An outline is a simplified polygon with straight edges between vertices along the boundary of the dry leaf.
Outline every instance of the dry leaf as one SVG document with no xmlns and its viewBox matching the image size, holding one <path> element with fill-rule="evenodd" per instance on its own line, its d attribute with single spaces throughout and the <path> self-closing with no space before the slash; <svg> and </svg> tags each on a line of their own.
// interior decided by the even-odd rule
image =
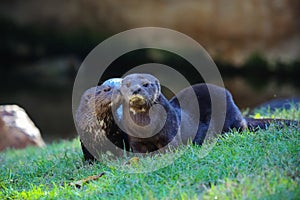
<svg viewBox="0 0 300 200">
<path fill-rule="evenodd" d="M 96 180 L 105 174 L 103 171 L 102 173 L 101 173 L 97 175 L 92 176 L 88 176 L 88 177 L 78 181 L 72 182 L 68 185 L 75 186 L 78 188 L 81 188 L 84 183 L 88 183 L 89 181 Z"/>
</svg>

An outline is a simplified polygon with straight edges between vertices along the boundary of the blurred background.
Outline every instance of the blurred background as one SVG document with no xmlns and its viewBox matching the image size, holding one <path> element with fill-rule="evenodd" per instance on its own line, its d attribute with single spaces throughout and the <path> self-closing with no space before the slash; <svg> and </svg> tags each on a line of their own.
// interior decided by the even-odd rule
<svg viewBox="0 0 300 200">
<path fill-rule="evenodd" d="M 149 1 L 127 0 L 25 0 L 0 0 L 0 35 L 1 41 L 0 50 L 1 54 L 0 71 L 0 104 L 17 104 L 24 108 L 40 130 L 45 141 L 50 142 L 62 139 L 70 139 L 77 136 L 72 118 L 72 88 L 76 73 L 81 63 L 90 51 L 103 40 L 115 34 L 128 29 L 146 26 L 155 26 L 173 29 L 186 34 L 200 43 L 209 53 L 216 63 L 223 77 L 226 87 L 231 91 L 238 106 L 242 109 L 252 108 L 271 99 L 296 97 L 300 97 L 300 84 L 299 80 L 300 70 L 300 2 L 296 0 L 250 0 L 246 1 L 234 0 L 155 0 Z M 129 53 L 116 61 L 112 72 L 107 74 L 103 79 L 114 76 L 122 71 L 120 67 L 133 67 L 137 65 L 152 62 L 164 63 L 170 66 L 182 66 L 186 63 L 177 56 L 169 53 L 150 49 L 146 49 Z M 190 74 L 193 83 L 198 82 L 187 69 L 186 74 Z"/>
</svg>

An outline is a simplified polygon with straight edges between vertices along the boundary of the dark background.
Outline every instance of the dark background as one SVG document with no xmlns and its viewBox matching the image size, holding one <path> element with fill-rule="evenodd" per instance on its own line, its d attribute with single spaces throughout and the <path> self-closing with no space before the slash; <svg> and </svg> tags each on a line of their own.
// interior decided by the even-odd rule
<svg viewBox="0 0 300 200">
<path fill-rule="evenodd" d="M 254 107 L 269 100 L 280 98 L 288 98 L 300 96 L 300 84 L 299 80 L 300 64 L 300 25 L 299 16 L 300 4 L 298 0 L 275 1 L 241 1 L 237 0 L 219 1 L 190 0 L 184 1 L 178 1 L 158 0 L 143 2 L 132 0 L 124 1 L 120 0 L 88 1 L 80 0 L 74 1 L 40 0 L 2 0 L 0 4 L 0 37 L 1 41 L 0 50 L 0 104 L 18 104 L 26 110 L 32 119 L 40 129 L 46 142 L 62 139 L 69 139 L 76 136 L 72 115 L 72 87 L 78 69 L 81 63 L 91 50 L 102 41 L 116 33 L 133 28 L 147 26 L 155 26 L 169 28 L 185 33 L 201 44 L 209 53 L 216 63 L 225 82 L 225 86 L 231 91 L 238 106 L 243 110 Z M 127 53 L 115 61 L 104 75 L 100 81 L 112 77 L 118 77 L 132 67 L 142 64 L 152 62 L 162 63 L 175 68 L 186 75 L 193 84 L 201 81 L 186 61 L 178 56 L 168 52 L 148 49 Z"/>
</svg>

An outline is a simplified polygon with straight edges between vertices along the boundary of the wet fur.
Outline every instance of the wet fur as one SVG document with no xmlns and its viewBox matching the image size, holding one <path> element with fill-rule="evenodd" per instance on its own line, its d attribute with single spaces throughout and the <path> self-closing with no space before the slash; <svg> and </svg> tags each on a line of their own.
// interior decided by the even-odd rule
<svg viewBox="0 0 300 200">
<path fill-rule="evenodd" d="M 172 145 L 179 145 L 174 139 L 179 132 L 181 140 L 185 145 L 190 139 L 196 144 L 202 144 L 207 135 L 208 126 L 211 122 L 216 126 L 221 127 L 221 131 L 215 134 L 221 134 L 229 131 L 232 129 L 242 130 L 249 129 L 254 132 L 258 128 L 267 129 L 271 123 L 275 123 L 281 129 L 284 125 L 291 126 L 299 125 L 298 121 L 275 119 L 262 119 L 244 118 L 235 103 L 230 92 L 223 88 L 209 84 L 197 84 L 182 90 L 174 97 L 169 101 L 161 94 L 159 81 L 154 77 L 148 74 L 130 74 L 122 80 L 120 102 L 123 106 L 123 118 L 122 122 L 127 133 L 134 133 L 133 135 L 124 133 L 116 124 L 112 117 L 111 104 L 111 92 L 106 92 L 108 87 L 100 86 L 96 87 L 96 95 L 90 95 L 91 91 L 88 90 L 83 96 L 76 116 L 77 126 L 82 130 L 93 133 L 97 130 L 103 130 L 100 124 L 101 120 L 106 119 L 107 124 L 105 135 L 115 144 L 121 148 L 130 149 L 135 152 L 142 153 L 156 151 L 166 146 L 172 141 Z M 150 123 L 150 110 L 153 105 L 161 105 L 167 112 L 166 123 L 162 125 L 160 123 L 161 114 L 155 112 L 157 127 L 162 126 L 162 129 L 156 134 L 147 138 L 139 137 L 139 135 L 148 131 L 144 128 Z M 225 121 L 222 125 L 217 115 L 212 117 L 211 104 L 211 95 L 217 100 L 222 99 L 220 94 L 225 94 L 226 108 L 221 114 L 225 114 Z M 191 93 L 195 93 L 200 112 L 200 116 L 197 120 L 197 110 L 191 102 Z M 82 148 L 86 161 L 94 158 L 82 143 Z M 179 100 L 191 105 L 184 109 L 180 107 Z M 217 106 L 218 113 L 223 109 Z M 96 121 L 92 117 L 96 115 Z M 195 132 L 195 135 L 190 133 Z"/>
<path fill-rule="evenodd" d="M 208 127 L 210 123 L 220 131 L 214 133 L 215 135 L 224 133 L 234 129 L 241 131 L 248 129 L 254 131 L 258 128 L 267 129 L 270 123 L 275 123 L 280 128 L 286 125 L 289 126 L 293 126 L 298 123 L 297 121 L 278 119 L 260 119 L 244 118 L 235 103 L 229 91 L 223 88 L 210 84 L 197 84 L 182 90 L 168 102 L 158 89 L 153 93 L 155 94 L 159 93 L 160 100 L 158 102 L 168 109 L 168 118 L 177 118 L 176 123 L 167 123 L 165 127 L 167 133 L 171 132 L 174 134 L 168 134 L 161 132 L 154 137 L 148 138 L 141 138 L 128 136 L 130 146 L 137 152 L 150 152 L 157 149 L 161 145 L 159 141 L 170 141 L 175 137 L 174 135 L 175 131 L 170 131 L 175 129 L 178 131 L 180 126 L 180 134 L 181 140 L 185 145 L 190 139 L 195 144 L 201 145 L 207 136 Z M 124 78 L 121 89 L 130 85 L 130 89 L 140 86 L 141 87 L 144 79 L 149 76 L 146 74 L 133 74 Z M 179 101 L 189 104 L 192 97 L 191 95 L 193 91 L 196 96 L 200 112 L 200 115 L 197 121 L 197 108 L 196 110 L 193 104 L 186 109 L 181 109 Z M 212 105 L 211 101 L 212 97 L 216 100 L 216 105 L 217 115 L 212 116 Z M 139 125 L 140 115 L 135 114 L 127 116 L 133 118 L 135 122 Z M 222 103 L 218 101 L 222 101 L 221 94 L 224 94 L 225 104 L 226 107 L 224 109 L 220 106 Z M 123 98 L 127 99 L 130 92 L 127 90 L 122 92 Z M 156 84 L 159 84 L 158 80 L 150 75 L 151 76 L 148 79 Z M 219 120 L 223 113 L 225 118 L 224 124 Z M 149 92 L 144 96 L 148 99 L 151 99 L 151 92 Z M 196 130 L 192 127 L 198 127 L 195 134 L 190 134 Z M 132 86 L 132 82 L 135 82 L 134 86 Z M 129 124 L 131 128 L 133 124 Z M 125 124 L 128 123 L 125 119 Z"/>
<path fill-rule="evenodd" d="M 97 159 L 92 155 L 97 155 L 98 152 L 105 151 L 107 147 L 107 139 L 109 139 L 117 148 L 129 150 L 126 134 L 119 128 L 114 119 L 112 112 L 112 103 L 113 87 L 111 86 L 103 85 L 91 88 L 82 95 L 80 103 L 76 113 L 75 119 L 75 123 L 80 136 L 81 144 L 85 160 L 93 160 Z M 89 144 L 86 146 L 83 144 Z"/>
<path fill-rule="evenodd" d="M 169 103 L 167 99 L 161 94 L 159 81 L 153 76 L 146 74 L 132 74 L 125 77 L 122 82 L 121 91 L 123 99 L 122 103 L 123 107 L 123 125 L 128 136 L 128 142 L 133 151 L 141 153 L 152 152 L 161 149 L 169 144 L 177 134 L 179 129 L 178 128 L 179 123 L 176 111 Z M 152 120 L 150 118 L 151 107 L 156 105 L 162 106 L 166 112 L 166 121 L 162 121 L 162 116 L 158 113 L 154 113 Z M 145 136 L 150 132 L 157 133 L 149 138 Z M 138 95 L 140 102 L 138 100 L 134 101 Z"/>
</svg>

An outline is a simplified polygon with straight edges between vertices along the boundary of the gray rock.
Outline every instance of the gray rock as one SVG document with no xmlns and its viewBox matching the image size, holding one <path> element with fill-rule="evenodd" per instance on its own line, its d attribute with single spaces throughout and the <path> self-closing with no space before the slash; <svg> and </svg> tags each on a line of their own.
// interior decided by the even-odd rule
<svg viewBox="0 0 300 200">
<path fill-rule="evenodd" d="M 0 108 L 0 152 L 8 148 L 22 149 L 30 145 L 41 147 L 45 146 L 45 143 L 42 138 L 39 130 L 32 121 L 26 113 L 24 109 L 16 105 L 1 105 Z"/>
</svg>

